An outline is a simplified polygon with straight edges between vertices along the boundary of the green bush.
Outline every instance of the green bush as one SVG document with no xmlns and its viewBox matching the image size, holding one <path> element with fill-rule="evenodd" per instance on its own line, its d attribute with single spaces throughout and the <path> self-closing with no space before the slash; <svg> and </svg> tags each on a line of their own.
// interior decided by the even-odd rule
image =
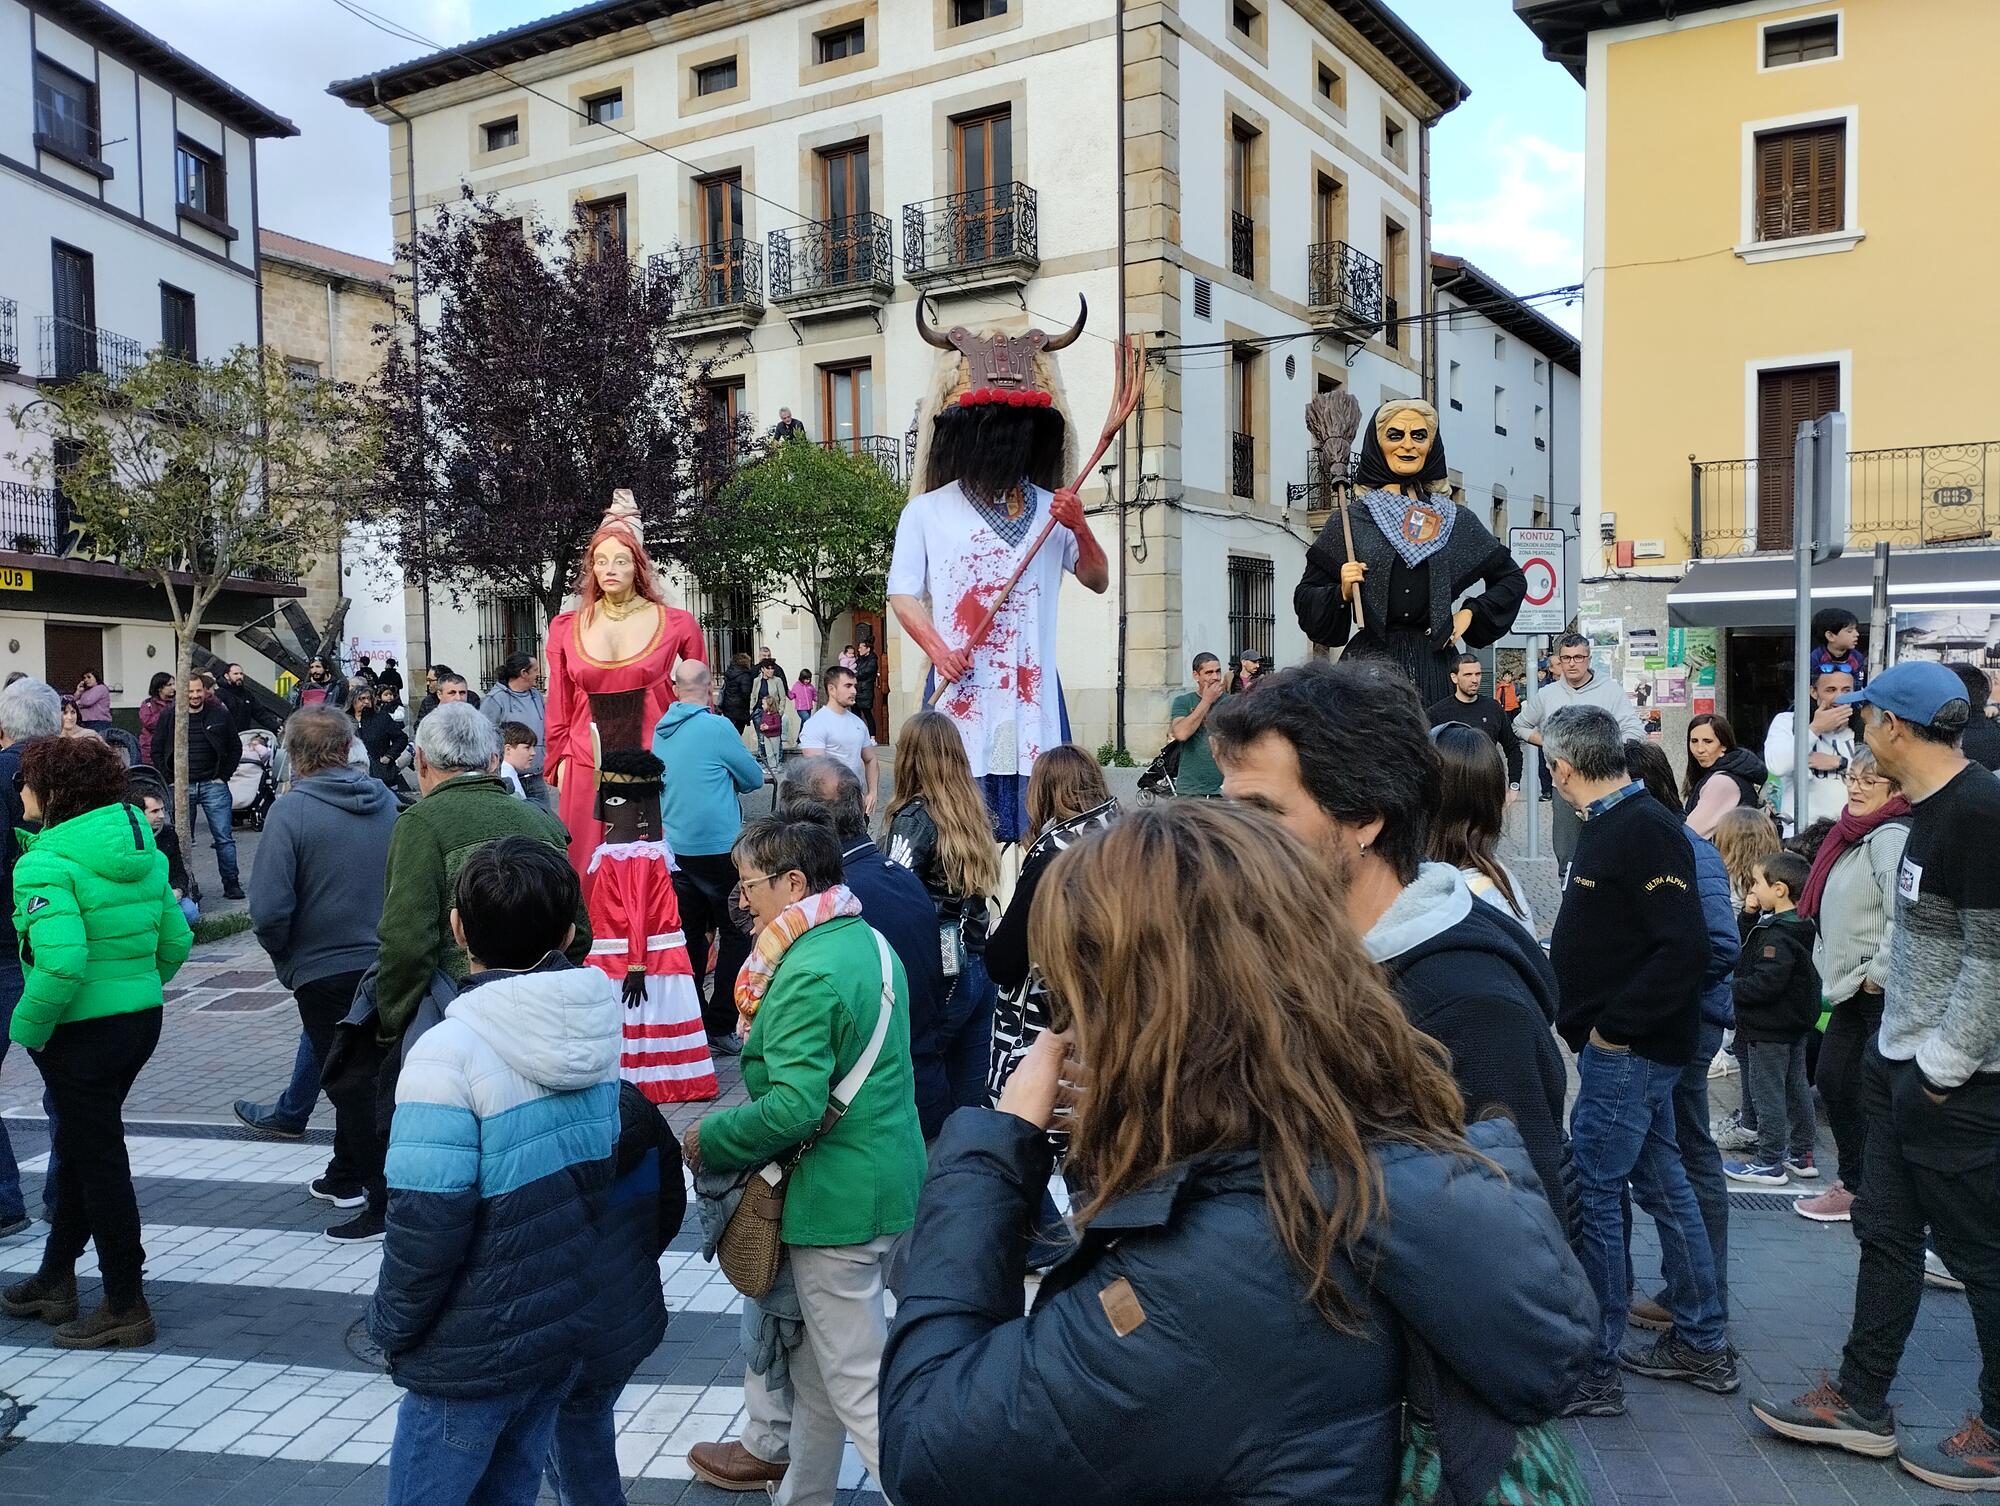
<svg viewBox="0 0 2000 1506">
<path fill-rule="evenodd" d="M 193 927 L 194 944 L 198 945 L 222 939 L 250 930 L 252 925 L 249 914 L 242 912 L 235 912 L 200 917 Z"/>
<path fill-rule="evenodd" d="M 1127 749 L 1108 742 L 1099 746 L 1096 753 L 1097 760 L 1102 767 L 1131 768 L 1137 766 L 1133 757 Z"/>
</svg>

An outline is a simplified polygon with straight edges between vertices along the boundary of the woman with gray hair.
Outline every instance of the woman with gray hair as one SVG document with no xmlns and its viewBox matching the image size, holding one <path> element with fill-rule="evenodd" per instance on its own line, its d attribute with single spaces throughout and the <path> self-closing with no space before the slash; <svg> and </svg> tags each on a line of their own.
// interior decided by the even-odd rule
<svg viewBox="0 0 2000 1506">
<path fill-rule="evenodd" d="M 1820 1049 L 1816 1081 L 1826 1105 L 1836 1145 L 1838 1177 L 1826 1193 L 1794 1203 L 1794 1211 L 1817 1222 L 1848 1222 L 1859 1186 L 1867 1124 L 1862 1102 L 1863 1053 L 1881 1026 L 1895 913 L 1897 878 L 1910 828 L 1910 807 L 1897 782 L 1881 771 L 1870 749 L 1860 744 L 1851 755 L 1846 774 L 1846 806 L 1817 850 L 1797 905 L 1799 915 L 1815 923 L 1814 961 L 1831 1014 Z"/>
<path fill-rule="evenodd" d="M 269 811 L 249 887 L 250 914 L 258 941 L 271 957 L 278 979 L 294 993 L 306 1042 L 290 1089 L 274 1108 L 243 1100 L 234 1105 L 237 1118 L 253 1128 L 294 1138 L 302 1133 L 318 1091 L 319 1071 L 364 972 L 373 961 L 385 894 L 385 873 L 398 805 L 383 784 L 349 761 L 355 730 L 348 715 L 329 705 L 298 710 L 286 722 L 283 735 L 295 782 Z M 308 1193 L 339 1208 L 360 1208 L 373 1155 L 356 1137 L 373 1132 L 367 1114 L 336 1114 L 334 1153 L 323 1175 L 308 1183 Z M 299 1081 L 310 1054 L 310 1087 Z"/>
</svg>

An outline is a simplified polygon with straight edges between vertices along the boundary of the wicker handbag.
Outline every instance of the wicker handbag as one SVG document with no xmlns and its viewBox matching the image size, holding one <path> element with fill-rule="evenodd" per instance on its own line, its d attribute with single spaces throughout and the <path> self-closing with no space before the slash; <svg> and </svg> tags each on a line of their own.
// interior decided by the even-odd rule
<svg viewBox="0 0 2000 1506">
<path fill-rule="evenodd" d="M 785 1198 L 792 1172 L 815 1143 L 839 1123 L 879 1059 L 893 1011 L 893 968 L 886 941 L 877 931 L 873 933 L 883 977 L 878 1016 L 869 1041 L 852 1068 L 834 1088 L 821 1122 L 807 1139 L 785 1155 L 766 1164 L 751 1175 L 717 1245 L 717 1261 L 728 1280 L 744 1296 L 755 1301 L 769 1294 L 782 1259 L 782 1227 Z"/>
</svg>

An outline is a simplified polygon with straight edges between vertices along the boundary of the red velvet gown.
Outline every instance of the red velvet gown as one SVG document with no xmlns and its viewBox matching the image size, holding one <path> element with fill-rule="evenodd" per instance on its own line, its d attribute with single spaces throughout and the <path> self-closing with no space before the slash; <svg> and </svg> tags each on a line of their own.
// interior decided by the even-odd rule
<svg viewBox="0 0 2000 1506">
<path fill-rule="evenodd" d="M 603 839 L 603 827 L 594 817 L 598 750 L 650 749 L 655 726 L 672 701 L 671 673 L 681 659 L 706 660 L 706 648 L 697 620 L 687 611 L 662 606 L 658 631 L 641 655 L 615 662 L 595 660 L 582 648 L 578 611 L 560 613 L 551 623 L 545 649 L 548 672 L 545 766 L 552 776 L 560 772 L 558 814 L 570 837 L 568 853 L 589 897 L 591 860 Z"/>
</svg>

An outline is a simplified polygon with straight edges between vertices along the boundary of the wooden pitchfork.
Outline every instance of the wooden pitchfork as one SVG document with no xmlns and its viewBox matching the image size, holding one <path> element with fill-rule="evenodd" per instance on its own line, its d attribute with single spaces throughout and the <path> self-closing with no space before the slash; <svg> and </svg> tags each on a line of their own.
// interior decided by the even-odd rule
<svg viewBox="0 0 2000 1506">
<path fill-rule="evenodd" d="M 1129 336 L 1120 341 L 1116 384 L 1109 414 L 1102 429 L 1098 443 L 1081 468 L 1069 490 L 1080 490 L 1143 396 L 1146 365 L 1141 337 Z M 1015 586 L 1057 524 L 1052 515 L 1044 524 L 959 651 L 969 654 L 985 637 Z M 940 680 L 928 704 L 936 705 L 954 682 Z"/>
</svg>

